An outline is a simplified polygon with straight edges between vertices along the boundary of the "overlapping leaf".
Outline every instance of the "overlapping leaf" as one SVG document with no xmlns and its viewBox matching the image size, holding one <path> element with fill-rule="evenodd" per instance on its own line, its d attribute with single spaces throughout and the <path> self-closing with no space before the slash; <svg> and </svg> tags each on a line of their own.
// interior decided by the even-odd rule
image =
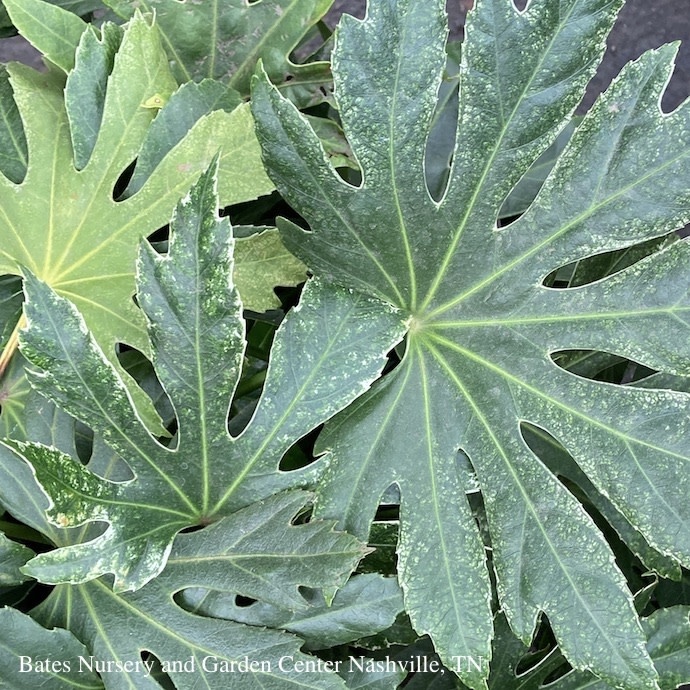
<svg viewBox="0 0 690 690">
<path fill-rule="evenodd" d="M 89 326 L 108 357 L 115 362 L 115 344 L 121 341 L 145 351 L 146 342 L 143 317 L 132 301 L 137 241 L 166 224 L 176 202 L 221 149 L 220 197 L 222 205 L 247 200 L 269 191 L 272 187 L 264 175 L 248 109 L 243 105 L 229 113 L 218 109 L 197 120 L 149 170 L 136 193 L 116 201 L 118 179 L 144 146 L 157 110 L 144 106 L 156 93 L 167 98 L 176 88 L 155 28 L 138 15 L 124 32 L 114 25 L 105 25 L 99 37 L 90 26 L 84 31 L 66 85 L 57 70 L 42 74 L 16 64 L 8 66 L 16 106 L 23 122 L 28 158 L 25 174 L 16 169 L 20 160 L 0 178 L 0 273 L 18 274 L 23 265 L 79 306 Z M 138 408 L 147 410 L 145 396 L 137 395 Z M 80 22 L 80 18 L 56 7 L 49 7 Z M 7 3 L 11 12 L 18 4 Z"/>
<path fill-rule="evenodd" d="M 312 591 L 302 592 L 305 605 L 294 610 L 260 602 L 255 602 L 249 606 L 238 606 L 235 597 L 205 590 L 187 590 L 184 594 L 184 605 L 188 610 L 218 618 L 225 618 L 251 625 L 282 629 L 295 633 L 305 640 L 307 649 L 314 650 L 324 649 L 355 641 L 362 637 L 380 632 L 390 627 L 402 609 L 402 597 L 400 589 L 394 578 L 386 578 L 378 574 L 370 573 L 353 577 L 337 592 L 332 602 L 327 602 L 321 592 Z"/>
<path fill-rule="evenodd" d="M 80 585 L 59 585 L 31 616 L 47 627 L 65 628 L 69 631 L 45 631 L 27 618 L 13 613 L 11 623 L 0 631 L 0 683 L 22 688 L 18 657 L 31 649 L 56 654 L 80 668 L 79 655 L 98 664 L 99 674 L 108 662 L 128 665 L 100 675 L 107 688 L 161 688 L 161 674 L 151 675 L 141 662 L 187 662 L 186 671 L 168 671 L 178 689 L 194 688 L 201 682 L 211 688 L 345 688 L 341 680 L 325 670 L 294 670 L 291 665 L 317 662 L 299 651 L 302 639 L 279 630 L 194 615 L 175 603 L 202 587 L 224 597 L 228 591 L 257 599 L 260 606 L 292 608 L 295 616 L 309 617 L 309 604 L 300 593 L 303 588 L 330 586 L 357 563 L 364 546 L 345 534 L 333 532 L 331 523 L 296 520 L 310 495 L 295 491 L 270 498 L 235 512 L 208 528 L 178 537 L 166 569 L 157 579 L 134 594 L 116 594 L 103 579 Z M 45 510 L 48 502 L 27 464 L 6 448 L 0 447 L 0 501 L 13 515 L 61 547 L 87 539 L 84 529 L 61 529 L 47 521 Z M 31 396 L 28 434 L 37 441 L 76 459 L 76 421 L 33 391 Z M 120 459 L 97 437 L 88 467 L 103 477 L 122 480 L 129 472 Z M 265 665 L 260 672 L 222 671 L 244 660 Z M 72 635 L 87 647 L 83 651 Z M 282 670 L 278 662 L 285 656 Z"/>
<path fill-rule="evenodd" d="M 169 95 L 170 82 L 141 102 L 141 106 L 155 116 L 140 142 L 131 179 L 118 200 L 127 199 L 140 191 L 175 148 L 183 145 L 185 155 L 191 154 L 190 144 L 199 144 L 202 134 L 189 132 L 210 116 L 218 119 L 220 112 L 233 113 L 232 118 L 212 125 L 218 129 L 203 130 L 207 137 L 223 151 L 220 195 L 222 204 L 244 201 L 271 190 L 271 186 L 259 164 L 253 135 L 248 124 L 246 107 L 234 112 L 242 102 L 240 94 L 232 88 L 209 79 L 185 84 Z M 40 0 L 10 1 L 13 15 L 25 38 L 69 75 L 65 91 L 65 106 L 74 153 L 74 164 L 80 170 L 86 166 L 102 129 L 107 86 L 122 39 L 121 29 L 111 24 L 102 25 L 100 40 L 92 28 L 73 14 Z M 274 258 L 267 273 L 254 270 L 237 281 L 246 307 L 259 311 L 267 305 L 276 306 L 271 289 L 276 285 L 292 285 L 305 279 L 297 260 L 289 256 L 276 237 L 258 236 L 244 243 L 243 251 L 252 257 L 265 252 L 271 246 Z M 27 155 L 24 130 L 5 71 L 0 76 L 2 118 L 0 122 L 0 170 L 13 182 L 20 183 L 26 173 Z M 193 172 L 194 163 L 178 161 L 176 175 Z M 208 158 L 205 148 L 200 147 L 199 152 Z M 268 273 L 275 282 L 269 284 Z"/>
<path fill-rule="evenodd" d="M 492 667 L 489 685 L 490 690 L 500 690 L 519 686 L 520 690 L 539 690 L 547 685 L 552 690 L 609 690 L 611 686 L 593 677 L 591 673 L 580 671 L 570 671 L 555 681 L 546 682 L 556 671 L 564 669 L 564 660 L 558 649 L 547 652 L 532 653 L 532 664 L 525 664 L 525 657 L 530 657 L 530 650 L 512 634 L 504 618 L 500 615 L 497 620 L 495 642 L 495 661 Z M 659 609 L 641 620 L 647 641 L 647 648 L 659 674 L 659 685 L 662 690 L 674 690 L 690 678 L 690 622 L 688 618 L 690 611 L 687 606 L 676 606 L 665 609 Z"/>
<path fill-rule="evenodd" d="M 49 679 L 53 687 L 68 687 L 77 679 L 86 687 L 154 689 L 161 689 L 161 670 L 152 675 L 157 660 L 179 690 L 198 687 L 199 682 L 210 688 L 345 688 L 342 680 L 322 667 L 312 670 L 303 666 L 316 661 L 299 651 L 302 642 L 297 636 L 273 629 L 194 615 L 175 603 L 186 589 L 202 587 L 221 592 L 231 591 L 275 605 L 308 608 L 297 588 L 330 586 L 354 566 L 363 553 L 363 546 L 350 536 L 332 531 L 332 523 L 292 524 L 310 495 L 294 490 L 239 510 L 208 528 L 178 537 L 165 570 L 152 582 L 134 594 L 116 594 L 103 579 L 79 585 L 59 585 L 31 616 L 52 632 L 17 611 L 0 611 L 0 687 L 34 687 L 38 679 Z M 60 529 L 48 523 L 44 514 L 46 500 L 26 464 L 5 449 L 0 449 L 0 500 L 11 512 L 60 545 L 73 544 L 85 536 L 83 530 Z M 74 456 L 74 420 L 45 402 L 31 419 L 31 436 Z M 43 661 L 46 657 L 71 664 L 71 671 L 52 675 L 43 671 L 21 674 L 20 655 Z M 89 465 L 105 476 L 117 476 L 119 462 L 100 444 Z M 237 663 L 252 662 L 252 671 L 237 671 Z M 89 673 L 90 664 L 100 675 Z"/>
<path fill-rule="evenodd" d="M 281 85 L 289 79 L 291 89 L 301 82 L 318 85 L 331 79 L 327 63 L 315 63 L 303 66 L 292 63 L 289 58 L 291 52 L 308 31 L 329 10 L 332 0 L 261 0 L 255 3 L 244 0 L 211 0 L 201 3 L 181 3 L 176 0 L 105 0 L 107 4 L 126 19 L 137 9 L 146 12 L 155 12 L 175 74 L 181 81 L 198 80 L 204 78 L 222 79 L 243 94 L 248 94 L 250 79 L 257 61 L 261 59 L 272 79 Z"/>
<path fill-rule="evenodd" d="M 343 683 L 336 675 L 320 671 L 297 672 L 290 667 L 292 661 L 303 664 L 309 658 L 299 651 L 301 639 L 281 631 L 192 615 L 175 604 L 173 595 L 187 587 L 210 587 L 223 590 L 236 586 L 246 596 L 284 603 L 295 600 L 297 585 L 326 584 L 348 570 L 361 555 L 360 546 L 349 536 L 330 532 L 330 525 L 319 524 L 292 526 L 288 523 L 303 505 L 305 496 L 299 492 L 266 499 L 264 503 L 246 508 L 203 531 L 179 536 L 165 570 L 153 581 L 136 593 L 117 595 L 100 579 L 75 587 L 61 585 L 35 615 L 46 625 L 69 625 L 78 637 L 86 641 L 98 660 L 139 659 L 146 650 L 162 662 L 187 661 L 193 658 L 193 671 L 167 669 L 177 689 L 197 687 L 200 681 L 210 688 L 258 688 L 272 687 L 343 688 Z M 160 688 L 158 684 L 141 670 L 128 673 L 103 673 L 106 687 L 123 687 L 126 682 L 137 689 Z M 260 669 L 245 673 L 222 672 L 244 659 L 250 659 Z M 291 661 L 281 668 L 278 660 L 291 657 Z M 240 577 L 231 577 L 233 569 Z"/>
<path fill-rule="evenodd" d="M 138 301 L 147 317 L 155 370 L 175 408 L 179 430 L 175 448 L 161 445 L 138 420 L 121 379 L 97 345 L 73 306 L 30 274 L 26 279 L 28 329 L 22 336 L 22 353 L 40 370 L 29 377 L 33 385 L 95 431 L 130 466 L 131 478 L 115 482 L 99 476 L 59 450 L 35 444 L 5 442 L 29 461 L 51 499 L 50 517 L 59 527 L 76 526 L 91 521 L 106 521 L 109 528 L 93 541 L 38 556 L 26 571 L 44 582 L 81 582 L 109 572 L 115 574 L 115 590 L 138 589 L 162 570 L 176 532 L 191 525 L 203 525 L 276 492 L 314 479 L 314 467 L 287 473 L 279 470 L 280 459 L 291 445 L 358 396 L 381 371 L 387 350 L 402 336 L 401 315 L 386 303 L 344 290 L 324 289 L 317 280 L 307 284 L 300 306 L 292 311 L 277 333 L 263 394 L 250 423 L 235 438 L 228 434 L 228 410 L 240 373 L 245 345 L 241 303 L 232 281 L 232 241 L 229 223 L 216 217 L 217 200 L 210 171 L 176 209 L 170 253 L 161 258 L 145 242 L 140 253 Z"/>
<path fill-rule="evenodd" d="M 459 447 L 469 458 L 480 486 L 488 520 L 500 602 L 517 636 L 528 642 L 540 612 L 545 612 L 565 655 L 575 667 L 590 669 L 616 687 L 657 688 L 657 681 L 628 589 L 606 542 L 580 504 L 530 450 L 521 433 L 523 420 L 548 430 L 571 453 L 593 484 L 654 549 L 690 565 L 687 395 L 669 390 L 640 390 L 585 380 L 558 367 L 551 357 L 560 350 L 605 350 L 672 374 L 687 374 L 690 356 L 687 322 L 689 244 L 680 241 L 608 278 L 576 289 L 554 290 L 542 284 L 559 267 L 592 254 L 619 249 L 668 233 L 690 220 L 688 107 L 663 115 L 658 104 L 672 67 L 673 47 L 651 52 L 626 69 L 576 130 L 534 202 L 518 221 L 499 229 L 496 222 L 506 197 L 566 124 L 591 74 L 620 3 L 616 0 L 534 0 L 521 12 L 508 0 L 479 0 L 468 18 L 460 72 L 458 128 L 448 184 L 438 203 L 430 196 L 424 174 L 425 145 L 444 61 L 445 24 L 442 1 L 371 2 L 366 20 L 341 22 L 334 59 L 336 92 L 346 135 L 364 173 L 361 188 L 348 186 L 333 172 L 307 123 L 261 78 L 254 91 L 254 111 L 269 173 L 288 200 L 311 225 L 311 233 L 285 222 L 280 226 L 286 244 L 319 276 L 385 298 L 410 316 L 406 354 L 400 366 L 326 429 L 318 448 L 332 452 L 328 473 L 319 490 L 319 515 L 333 517 L 364 538 L 380 498 L 392 482 L 402 494 L 399 571 L 410 616 L 418 632 L 429 632 L 446 664 L 457 654 L 488 659 L 491 631 L 490 592 L 482 544 L 464 494 L 457 457 Z M 462 680 L 473 688 L 485 687 L 484 673 L 461 672 Z"/>
</svg>

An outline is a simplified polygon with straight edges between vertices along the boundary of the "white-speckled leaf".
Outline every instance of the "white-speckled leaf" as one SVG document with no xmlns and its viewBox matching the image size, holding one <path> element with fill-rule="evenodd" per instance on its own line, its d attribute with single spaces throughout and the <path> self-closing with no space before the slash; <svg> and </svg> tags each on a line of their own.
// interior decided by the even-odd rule
<svg viewBox="0 0 690 690">
<path fill-rule="evenodd" d="M 228 589 L 278 605 L 304 604 L 297 588 L 331 586 L 351 569 L 363 554 L 363 545 L 348 535 L 333 531 L 333 522 L 293 523 L 312 496 L 295 490 L 246 507 L 206 529 L 178 537 L 165 570 L 156 579 L 134 594 L 117 594 L 101 579 L 78 585 L 59 585 L 31 614 L 37 623 L 15 610 L 0 611 L 0 687 L 33 689 L 42 672 L 19 674 L 19 655 L 76 662 L 71 670 L 82 668 L 77 678 L 87 688 L 104 686 L 115 689 L 160 690 L 159 684 L 142 661 L 152 662 L 143 652 L 150 652 L 169 666 L 165 669 L 178 690 L 192 690 L 202 685 L 213 690 L 282 688 L 300 690 L 344 690 L 344 682 L 301 651 L 302 639 L 281 630 L 253 626 L 193 614 L 176 604 L 177 592 L 190 588 Z M 14 505 L 41 495 L 31 475 L 18 491 L 12 484 L 0 483 L 0 501 Z M 58 543 L 76 543 L 81 531 L 57 529 L 38 514 L 33 526 Z M 74 430 L 62 414 L 51 433 L 38 433 L 45 442 Z M 28 467 L 5 450 L 0 448 L 0 470 L 8 465 Z M 252 669 L 230 671 L 231 665 L 246 659 Z M 66 672 L 59 677 L 74 687 L 75 676 Z M 88 662 L 93 662 L 101 677 L 87 673 Z M 171 666 L 175 662 L 188 662 L 184 669 Z M 116 662 L 132 662 L 118 668 Z"/>
<path fill-rule="evenodd" d="M 290 446 L 365 391 L 382 370 L 387 352 L 399 339 L 404 328 L 399 312 L 384 302 L 312 280 L 276 334 L 263 393 L 250 423 L 236 438 L 229 435 L 226 416 L 241 369 L 245 344 L 241 302 L 232 280 L 232 236 L 229 221 L 217 218 L 214 170 L 209 170 L 178 206 L 172 221 L 172 239 L 168 255 L 159 256 L 145 242 L 140 253 L 137 299 L 147 317 L 155 370 L 175 409 L 179 430 L 176 447 L 161 446 L 137 419 L 120 376 L 105 357 L 74 307 L 29 273 L 26 279 L 28 329 L 22 333 L 22 351 L 37 370 L 29 375 L 33 386 L 91 427 L 130 466 L 135 478 L 118 483 L 98 476 L 64 452 L 34 443 L 5 442 L 31 464 L 51 500 L 50 517 L 56 526 L 76 526 L 92 521 L 107 521 L 108 529 L 93 541 L 37 556 L 25 571 L 45 582 L 80 582 L 113 572 L 116 591 L 137 589 L 161 572 L 176 533 L 187 526 L 204 525 L 276 492 L 314 480 L 322 468 L 320 464 L 290 472 L 278 471 L 280 460 Z"/>
<path fill-rule="evenodd" d="M 64 627 L 85 645 L 84 657 L 105 662 L 148 660 L 147 651 L 162 661 L 193 661 L 182 670 L 168 670 L 178 690 L 195 690 L 201 685 L 214 690 L 247 689 L 344 690 L 344 684 L 335 674 L 317 665 L 318 660 L 299 651 L 304 642 L 297 634 L 194 614 L 180 600 L 181 591 L 202 589 L 243 595 L 277 607 L 299 609 L 307 616 L 309 607 L 302 593 L 334 587 L 357 563 L 367 548 L 351 536 L 333 530 L 333 521 L 305 521 L 305 513 L 314 496 L 300 490 L 274 495 L 225 517 L 207 528 L 177 537 L 168 564 L 159 577 L 134 594 L 113 592 L 108 578 L 75 585 L 58 585 L 30 615 L 47 628 Z M 48 521 L 45 511 L 47 500 L 27 464 L 5 446 L 0 446 L 0 503 L 19 520 L 31 526 L 58 547 L 83 542 L 93 525 L 80 529 L 61 529 Z M 58 448 L 69 457 L 75 457 L 76 421 L 34 391 L 28 423 L 28 435 L 45 445 Z M 159 679 L 151 678 L 142 664 L 100 674 L 108 689 L 160 690 Z M 126 477 L 121 460 L 96 436 L 89 467 L 104 477 Z M 15 652 L 37 649 L 46 631 L 34 625 L 31 629 L 32 640 L 20 640 Z M 226 670 L 246 658 L 257 663 L 248 672 Z M 11 666 L 2 662 L 0 666 L 0 686 Z M 60 653 L 68 655 L 72 647 L 64 642 Z M 288 658 L 280 669 L 280 657 L 293 657 L 297 669 Z M 10 689 L 15 687 L 14 676 L 10 675 Z"/>
<path fill-rule="evenodd" d="M 361 555 L 361 546 L 349 536 L 331 531 L 332 522 L 292 526 L 290 521 L 308 498 L 302 491 L 273 497 L 228 516 L 207 530 L 178 536 L 164 572 L 136 593 L 116 594 L 102 579 L 75 586 L 60 585 L 33 615 L 45 626 L 68 625 L 98 660 L 139 659 L 144 649 L 168 665 L 164 668 L 178 690 L 192 690 L 201 686 L 215 690 L 263 690 L 268 687 L 289 690 L 344 690 L 345 684 L 337 675 L 317 666 L 316 660 L 300 651 L 302 640 L 292 633 L 191 614 L 175 603 L 176 593 L 190 587 L 223 588 L 240 586 L 247 596 L 288 603 L 300 585 L 322 586 L 348 570 Z M 106 687 L 160 690 L 160 685 L 142 668 L 102 674 Z M 186 668 L 172 666 L 172 661 L 190 661 Z M 237 665 L 242 661 L 253 665 L 243 672 Z M 241 577 L 233 578 L 233 569 Z"/>
<path fill-rule="evenodd" d="M 282 194 L 309 223 L 311 233 L 285 221 L 278 224 L 286 245 L 318 276 L 384 298 L 410 315 L 407 351 L 401 365 L 325 431 L 318 448 L 331 453 L 328 473 L 319 490 L 318 514 L 339 518 L 342 525 L 365 537 L 380 498 L 392 482 L 401 488 L 400 576 L 410 617 L 418 632 L 429 632 L 446 664 L 455 655 L 489 656 L 490 621 L 488 580 L 481 543 L 460 483 L 455 454 L 462 448 L 474 467 L 486 510 L 500 602 L 515 633 L 528 642 L 540 612 L 545 612 L 568 662 L 625 689 L 658 687 L 629 590 L 606 541 L 578 501 L 524 443 L 521 421 L 546 429 L 570 452 L 590 480 L 652 548 L 690 566 L 690 502 L 688 394 L 667 390 L 644 390 L 586 380 L 556 366 L 551 355 L 562 350 L 602 350 L 671 374 L 688 375 L 690 340 L 687 326 L 690 244 L 679 241 L 612 276 L 575 289 L 553 290 L 542 283 L 558 267 L 594 254 L 620 249 L 669 233 L 690 220 L 690 107 L 664 115 L 658 103 L 672 68 L 673 46 L 649 52 L 627 67 L 578 126 L 533 203 L 516 222 L 499 229 L 496 222 L 506 197 L 569 121 L 600 55 L 621 0 L 532 0 L 522 12 L 509 0 L 478 0 L 468 18 L 462 54 L 457 136 L 448 184 L 439 203 L 430 197 L 424 174 L 425 147 L 444 62 L 445 23 L 442 0 L 400 0 L 395 3 L 371 2 L 364 22 L 345 18 L 339 27 L 333 61 L 336 95 L 346 136 L 362 169 L 363 185 L 350 187 L 332 170 L 307 122 L 261 77 L 255 83 L 253 107 L 267 168 Z M 483 688 L 485 673 L 460 674 L 469 687 Z"/>
</svg>

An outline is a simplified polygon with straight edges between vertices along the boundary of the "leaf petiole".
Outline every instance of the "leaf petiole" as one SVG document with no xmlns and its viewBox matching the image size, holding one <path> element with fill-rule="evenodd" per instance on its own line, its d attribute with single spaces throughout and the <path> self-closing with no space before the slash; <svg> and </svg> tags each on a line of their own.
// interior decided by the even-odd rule
<svg viewBox="0 0 690 690">
<path fill-rule="evenodd" d="M 1 379 L 12 357 L 17 350 L 19 345 L 19 331 L 26 327 L 26 317 L 22 314 L 19 319 L 0 355 L 0 377 Z"/>
</svg>

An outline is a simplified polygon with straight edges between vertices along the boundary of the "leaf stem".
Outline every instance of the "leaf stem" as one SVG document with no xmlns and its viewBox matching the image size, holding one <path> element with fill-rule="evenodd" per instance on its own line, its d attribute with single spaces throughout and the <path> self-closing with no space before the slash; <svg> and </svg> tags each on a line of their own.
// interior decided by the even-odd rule
<svg viewBox="0 0 690 690">
<path fill-rule="evenodd" d="M 23 313 L 19 319 L 0 355 L 0 377 L 1 379 L 12 357 L 17 350 L 19 345 L 19 333 L 27 324 L 25 315 Z"/>
</svg>

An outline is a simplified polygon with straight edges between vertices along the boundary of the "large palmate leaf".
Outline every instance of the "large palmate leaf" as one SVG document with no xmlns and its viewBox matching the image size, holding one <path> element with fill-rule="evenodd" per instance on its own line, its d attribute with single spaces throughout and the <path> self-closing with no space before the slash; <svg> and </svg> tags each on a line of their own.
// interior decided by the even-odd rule
<svg viewBox="0 0 690 690">
<path fill-rule="evenodd" d="M 129 465 L 131 476 L 117 483 L 95 473 L 57 449 L 37 444 L 6 441 L 7 445 L 27 459 L 51 499 L 50 517 L 59 527 L 76 526 L 89 521 L 106 521 L 109 528 L 93 541 L 37 556 L 25 571 L 44 582 L 81 582 L 109 572 L 115 574 L 115 591 L 139 588 L 161 571 L 176 533 L 187 526 L 203 525 L 276 492 L 314 479 L 314 467 L 285 473 L 279 470 L 280 459 L 290 446 L 366 390 L 386 362 L 385 354 L 402 335 L 401 315 L 389 305 L 345 289 L 331 290 L 312 280 L 305 289 L 300 306 L 291 312 L 277 333 L 263 392 L 251 422 L 234 438 L 227 431 L 228 408 L 240 374 L 245 344 L 241 302 L 232 281 L 232 239 L 229 221 L 217 219 L 214 178 L 210 170 L 178 206 L 172 222 L 173 237 L 168 255 L 161 257 L 145 242 L 140 253 L 137 299 L 148 319 L 155 370 L 175 409 L 179 430 L 174 448 L 161 445 L 136 418 L 121 379 L 87 331 L 75 307 L 30 274 L 26 279 L 28 329 L 22 335 L 22 352 L 39 371 L 30 373 L 32 385 L 92 428 Z"/>
<path fill-rule="evenodd" d="M 297 585 L 324 585 L 334 581 L 362 555 L 359 544 L 350 536 L 332 532 L 328 523 L 289 525 L 296 512 L 304 505 L 305 496 L 298 492 L 278 496 L 244 509 L 201 532 L 179 537 L 165 570 L 143 589 L 130 595 L 116 594 L 101 579 L 77 586 L 60 585 L 33 615 L 47 626 L 68 627 L 90 650 L 80 656 L 100 662 L 91 666 L 74 658 L 73 667 L 99 670 L 106 688 L 133 687 L 140 689 L 161 687 L 150 675 L 154 661 L 147 660 L 148 667 L 142 661 L 142 652 L 149 652 L 160 661 L 177 688 L 207 687 L 214 688 L 344 688 L 342 680 L 320 667 L 307 668 L 309 657 L 299 651 L 301 639 L 283 631 L 193 615 L 176 605 L 173 595 L 187 587 L 208 587 L 239 592 L 252 597 L 286 604 L 297 600 Z M 17 656 L 33 648 L 28 634 L 7 657 L 0 678 L 19 680 Z M 251 671 L 237 671 L 237 665 L 244 660 L 252 663 Z M 117 669 L 116 662 L 130 661 L 129 666 Z M 105 670 L 108 660 L 113 664 L 111 673 Z"/>
<path fill-rule="evenodd" d="M 115 362 L 115 342 L 123 342 L 143 350 L 147 347 L 143 317 L 133 301 L 135 261 L 138 241 L 167 223 L 176 202 L 221 149 L 220 201 L 225 204 L 251 199 L 272 189 L 262 168 L 247 105 L 226 113 L 222 108 L 197 119 L 157 161 L 136 193 L 116 201 L 118 180 L 145 144 L 157 110 L 145 106 L 157 93 L 167 97 L 176 89 L 156 29 L 138 14 L 126 30 L 106 23 L 100 36 L 88 26 L 82 35 L 75 61 L 66 83 L 56 70 L 43 74 L 16 64 L 8 66 L 16 106 L 23 122 L 28 158 L 25 175 L 14 169 L 9 178 L 0 175 L 0 273 L 19 274 L 23 265 L 79 306 L 87 323 L 108 357 Z M 138 408 L 146 410 L 145 396 L 137 395 Z M 73 14 L 49 5 L 55 11 L 82 21 Z M 19 3 L 6 3 L 12 14 Z"/>
<path fill-rule="evenodd" d="M 24 37 L 68 75 L 65 102 L 76 167 L 81 170 L 88 162 L 102 128 L 107 84 L 121 40 L 120 29 L 109 24 L 103 25 L 101 43 L 88 25 L 73 14 L 40 0 L 9 0 L 13 15 Z M 184 143 L 193 128 L 216 111 L 231 113 L 243 102 L 237 90 L 210 79 L 205 79 L 198 83 L 185 83 L 170 96 L 163 87 L 142 103 L 142 107 L 158 113 L 146 131 L 137 153 L 135 169 L 119 200 L 127 199 L 142 189 L 173 149 Z M 272 189 L 260 166 L 245 107 L 232 114 L 236 121 L 217 122 L 218 127 L 236 127 L 237 131 L 205 132 L 227 155 L 221 159 L 221 200 L 231 202 L 250 199 Z M 305 279 L 301 264 L 287 253 L 274 232 L 252 238 L 241 244 L 250 264 L 261 254 L 264 258 L 259 271 L 255 265 L 237 282 L 245 307 L 258 311 L 276 304 L 272 289 L 276 285 L 292 285 Z M 20 183 L 26 174 L 27 155 L 24 131 L 5 70 L 0 73 L 0 105 L 2 112 L 0 123 L 0 170 L 13 182 Z M 189 161 L 179 162 L 176 173 L 192 171 Z M 183 151 L 190 154 L 189 142 Z M 270 251 L 270 264 L 264 261 Z"/>
<path fill-rule="evenodd" d="M 257 81 L 252 103 L 267 167 L 281 192 L 311 226 L 311 233 L 285 222 L 280 226 L 285 243 L 319 276 L 383 298 L 407 313 L 409 330 L 402 364 L 325 429 L 316 451 L 330 451 L 329 469 L 319 488 L 318 511 L 365 538 L 381 495 L 394 482 L 401 492 L 399 573 L 408 611 L 417 631 L 430 633 L 445 664 L 460 655 L 488 662 L 491 632 L 490 589 L 482 542 L 465 496 L 464 456 L 469 458 L 486 510 L 500 603 L 518 637 L 529 642 L 540 612 L 545 613 L 565 656 L 578 669 L 589 669 L 612 685 L 636 689 L 656 687 L 657 682 L 630 593 L 604 538 L 576 499 L 527 446 L 521 431 L 522 421 L 545 429 L 569 451 L 593 485 L 653 548 L 690 566 L 687 394 L 668 390 L 644 390 L 586 380 L 557 366 L 552 357 L 561 350 L 603 350 L 672 374 L 687 374 L 690 357 L 686 321 L 690 247 L 679 241 L 607 278 L 574 289 L 552 290 L 542 282 L 561 266 L 596 253 L 619 249 L 668 233 L 690 220 L 688 106 L 665 116 L 658 106 L 672 67 L 673 47 L 652 51 L 628 67 L 577 128 L 534 202 L 516 222 L 498 229 L 497 220 L 505 198 L 567 123 L 603 49 L 603 40 L 621 3 L 617 0 L 532 0 L 522 12 L 509 0 L 478 0 L 468 20 L 462 54 L 457 135 L 448 183 L 438 203 L 430 196 L 424 174 L 425 145 L 444 61 L 445 22 L 441 0 L 371 2 L 364 22 L 345 18 L 338 31 L 333 62 L 337 98 L 346 135 L 363 172 L 361 187 L 348 186 L 329 166 L 308 123 L 262 78 Z M 489 664 L 459 672 L 470 688 L 484 688 Z"/>
<path fill-rule="evenodd" d="M 16 688 L 33 687 L 45 678 L 48 687 L 88 687 L 161 689 L 161 667 L 179 689 L 203 687 L 216 688 L 345 688 L 345 683 L 317 661 L 299 651 L 302 639 L 279 630 L 194 615 L 176 603 L 188 588 L 203 588 L 255 598 L 264 605 L 293 607 L 308 617 L 308 607 L 297 588 L 330 586 L 354 566 L 363 553 L 363 546 L 350 536 L 332 531 L 332 523 L 295 521 L 310 495 L 298 490 L 275 496 L 237 511 L 208 528 L 178 537 L 165 570 L 151 583 L 134 594 L 115 594 L 107 583 L 99 579 L 82 585 L 59 585 L 31 615 L 52 632 L 15 610 L 0 610 L 0 687 Z M 75 543 L 85 536 L 82 530 L 59 529 L 48 522 L 44 512 L 47 502 L 26 464 L 5 449 L 0 449 L 0 500 L 10 511 L 60 546 Z M 74 420 L 44 401 L 30 419 L 31 435 L 74 456 Z M 106 476 L 115 476 L 120 461 L 107 453 L 107 447 L 99 444 L 89 465 Z M 36 663 L 48 659 L 69 665 L 56 674 Z M 21 662 L 32 664 L 32 672 L 21 673 Z M 252 663 L 250 670 L 243 671 L 238 663 Z"/>
<path fill-rule="evenodd" d="M 137 10 L 155 13 L 175 74 L 181 81 L 198 80 L 206 77 L 222 79 L 242 93 L 248 94 L 250 79 L 257 61 L 261 59 L 272 79 L 281 84 L 289 79 L 291 88 L 295 88 L 295 82 L 312 82 L 317 85 L 331 78 L 326 64 L 296 65 L 289 60 L 289 55 L 310 28 L 320 20 L 332 4 L 332 0 L 261 0 L 255 3 L 244 0 L 211 0 L 201 3 L 182 3 L 177 0 L 106 0 L 106 4 L 127 19 Z"/>
</svg>

